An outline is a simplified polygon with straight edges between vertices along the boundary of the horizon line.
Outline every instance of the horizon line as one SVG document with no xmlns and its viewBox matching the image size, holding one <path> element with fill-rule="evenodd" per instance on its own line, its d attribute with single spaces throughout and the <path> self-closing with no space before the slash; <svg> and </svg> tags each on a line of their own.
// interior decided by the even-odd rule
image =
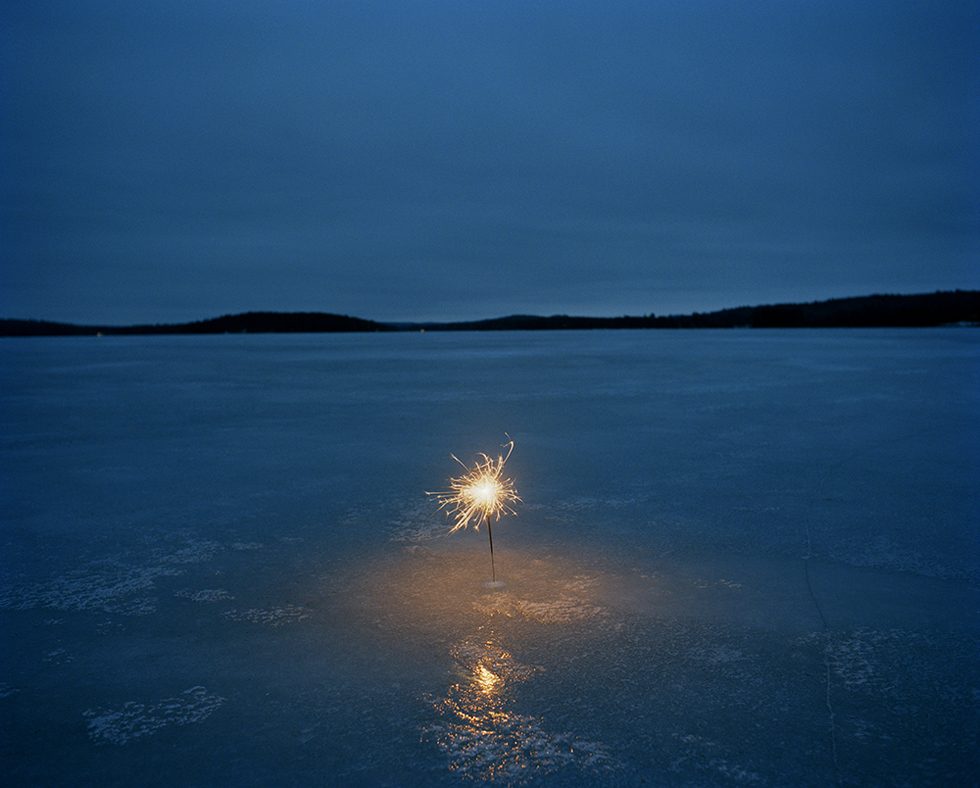
<svg viewBox="0 0 980 788">
<path fill-rule="evenodd" d="M 841 296 L 803 301 L 782 301 L 750 304 L 745 303 L 703 311 L 699 310 L 665 313 L 585 315 L 566 312 L 540 313 L 518 312 L 466 319 L 420 319 L 382 320 L 338 312 L 304 309 L 249 309 L 187 320 L 131 323 L 79 322 L 36 317 L 26 318 L 0 316 L 2 322 L 35 323 L 85 329 L 129 329 L 145 327 L 160 328 L 186 326 L 248 315 L 309 315 L 336 317 L 384 326 L 436 326 L 465 325 L 512 319 L 529 319 L 536 320 L 560 318 L 580 320 L 621 320 L 678 319 L 712 315 L 738 310 L 777 307 L 796 307 L 875 298 L 910 298 L 952 294 L 980 294 L 980 289 L 957 288 L 907 293 L 877 292 L 848 296 Z"/>
</svg>

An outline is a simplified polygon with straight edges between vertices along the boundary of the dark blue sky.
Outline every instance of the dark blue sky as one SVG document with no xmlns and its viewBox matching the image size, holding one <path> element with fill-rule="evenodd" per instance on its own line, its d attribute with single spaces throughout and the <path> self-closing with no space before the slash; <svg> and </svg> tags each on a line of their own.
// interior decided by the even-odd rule
<svg viewBox="0 0 980 788">
<path fill-rule="evenodd" d="M 381 319 L 458 319 L 520 312 L 589 314 L 664 313 L 770 301 L 980 286 L 980 202 L 979 5 L 953 2 L 610 2 L 411 2 L 331 2 L 14 0 L 0 11 L 0 315 L 86 321 L 180 320 L 253 309 L 334 311 Z"/>
</svg>

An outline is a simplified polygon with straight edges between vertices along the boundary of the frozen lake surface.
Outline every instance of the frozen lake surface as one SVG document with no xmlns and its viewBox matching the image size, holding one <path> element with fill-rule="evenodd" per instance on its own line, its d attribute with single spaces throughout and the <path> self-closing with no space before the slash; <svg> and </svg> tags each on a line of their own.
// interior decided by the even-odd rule
<svg viewBox="0 0 980 788">
<path fill-rule="evenodd" d="M 504 784 L 972 784 L 977 780 L 980 419 L 980 332 L 953 330 L 685 331 L 28 339 L 0 341 L 0 546 L 0 752 L 6 785 L 446 785 L 491 780 Z M 496 451 L 508 432 L 517 443 L 509 468 L 525 504 L 493 530 L 500 589 L 488 589 L 489 557 L 484 530 L 453 534 L 423 490 L 442 489 L 457 456 Z"/>
</svg>

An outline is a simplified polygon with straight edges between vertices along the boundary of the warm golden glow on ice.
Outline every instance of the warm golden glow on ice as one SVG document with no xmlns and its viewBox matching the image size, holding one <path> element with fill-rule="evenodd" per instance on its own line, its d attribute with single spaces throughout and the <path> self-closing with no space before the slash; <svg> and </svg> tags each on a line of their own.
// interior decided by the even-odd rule
<svg viewBox="0 0 980 788">
<path fill-rule="evenodd" d="M 474 681 L 477 688 L 483 695 L 492 695 L 497 692 L 499 687 L 503 680 L 485 665 L 481 663 L 477 667 L 474 673 Z"/>
<path fill-rule="evenodd" d="M 472 467 L 467 466 L 455 456 L 450 456 L 467 471 L 461 476 L 450 478 L 448 491 L 426 493 L 437 498 L 440 509 L 447 509 L 447 514 L 455 520 L 450 533 L 465 528 L 471 523 L 477 531 L 482 520 L 499 520 L 504 514 L 516 514 L 511 504 L 521 502 L 512 480 L 503 475 L 505 465 L 513 450 L 515 444 L 512 440 L 503 446 L 507 451 L 494 459 L 482 452 Z"/>
</svg>

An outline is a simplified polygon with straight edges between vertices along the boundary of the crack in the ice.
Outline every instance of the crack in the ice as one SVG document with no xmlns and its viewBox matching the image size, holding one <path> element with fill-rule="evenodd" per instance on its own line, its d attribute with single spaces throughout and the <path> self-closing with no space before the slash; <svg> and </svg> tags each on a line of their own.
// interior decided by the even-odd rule
<svg viewBox="0 0 980 788">
<path fill-rule="evenodd" d="M 832 757 L 834 766 L 835 780 L 838 785 L 842 785 L 837 743 L 837 736 L 836 717 L 831 698 L 831 668 L 829 655 L 830 645 L 830 633 L 828 623 L 823 610 L 814 592 L 810 576 L 809 563 L 812 556 L 812 545 L 810 528 L 808 522 L 804 522 L 807 548 L 803 558 L 805 582 L 809 596 L 821 620 L 824 639 L 823 655 L 825 668 L 825 703 L 828 710 Z"/>
</svg>

